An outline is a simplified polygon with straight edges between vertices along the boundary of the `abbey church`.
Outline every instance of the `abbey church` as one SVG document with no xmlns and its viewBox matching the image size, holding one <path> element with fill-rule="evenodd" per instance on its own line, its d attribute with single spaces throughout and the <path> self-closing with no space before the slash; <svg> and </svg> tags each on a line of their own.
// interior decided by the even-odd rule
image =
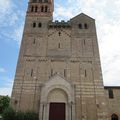
<svg viewBox="0 0 120 120">
<path fill-rule="evenodd" d="M 12 106 L 15 110 L 28 111 L 28 110 L 33 111 L 39 114 L 39 120 L 119 120 L 120 116 L 120 87 L 109 86 L 105 87 L 103 84 L 103 81 L 101 67 L 96 29 L 95 20 L 87 15 L 83 13 L 73 17 L 68 22 L 62 21 L 60 22 L 56 20 L 53 23 L 54 2 L 53 0 L 29 0 L 24 29 L 22 41 L 19 56 L 16 72 L 13 88 L 12 96 L 11 101 Z"/>
</svg>

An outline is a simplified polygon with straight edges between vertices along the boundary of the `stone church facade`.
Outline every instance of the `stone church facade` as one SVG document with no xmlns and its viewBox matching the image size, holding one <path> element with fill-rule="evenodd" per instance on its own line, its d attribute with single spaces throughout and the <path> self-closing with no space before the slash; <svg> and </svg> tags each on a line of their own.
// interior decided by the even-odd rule
<svg viewBox="0 0 120 120">
<path fill-rule="evenodd" d="M 53 22 L 53 18 L 54 4 L 53 0 L 30 0 L 28 7 L 23 35 L 19 56 L 16 72 L 12 95 L 11 102 L 14 109 L 19 110 L 25 111 L 30 110 L 39 113 L 39 120 L 103 120 L 119 120 L 120 110 L 118 106 L 120 94 L 119 93 L 119 88 L 111 87 L 104 87 L 103 82 L 99 52 L 98 45 L 95 23 L 94 19 L 82 13 L 74 17 L 67 22 L 63 21 L 60 22 L 58 21 Z M 116 99 L 114 99 L 113 90 L 115 91 L 116 95 Z"/>
</svg>

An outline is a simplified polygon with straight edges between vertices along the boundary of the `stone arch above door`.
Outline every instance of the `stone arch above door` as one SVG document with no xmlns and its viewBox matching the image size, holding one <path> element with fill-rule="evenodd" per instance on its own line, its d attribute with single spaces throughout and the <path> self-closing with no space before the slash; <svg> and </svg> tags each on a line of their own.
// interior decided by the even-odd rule
<svg viewBox="0 0 120 120">
<path fill-rule="evenodd" d="M 67 103 L 68 101 L 68 95 L 65 93 L 66 92 L 61 89 L 53 89 L 53 90 L 49 92 L 47 100 L 48 102 L 49 103 L 53 102 L 58 103 L 56 102 L 60 103 L 58 102 Z"/>
<path fill-rule="evenodd" d="M 60 89 L 65 92 L 68 97 L 68 103 L 73 102 L 74 104 L 74 85 L 73 85 L 68 81 L 64 79 L 60 76 L 57 74 L 54 76 L 44 84 L 41 90 L 41 102 L 43 103 L 47 103 L 48 101 L 47 100 L 49 99 L 47 99 L 50 92 L 55 89 Z"/>
</svg>

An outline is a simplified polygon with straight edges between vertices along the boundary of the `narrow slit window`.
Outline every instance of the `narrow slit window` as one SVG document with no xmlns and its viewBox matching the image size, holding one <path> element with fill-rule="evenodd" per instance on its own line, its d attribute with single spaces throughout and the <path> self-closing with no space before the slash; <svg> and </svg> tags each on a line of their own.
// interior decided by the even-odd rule
<svg viewBox="0 0 120 120">
<path fill-rule="evenodd" d="M 67 75 L 67 71 L 68 70 L 64 69 L 64 77 L 68 76 Z"/>
<path fill-rule="evenodd" d="M 31 69 L 31 78 L 33 75 L 33 69 Z"/>
<path fill-rule="evenodd" d="M 34 39 L 33 44 L 37 43 L 36 42 L 36 39 Z"/>
<path fill-rule="evenodd" d="M 87 71 L 85 69 L 85 77 L 87 77 Z"/>
<path fill-rule="evenodd" d="M 51 76 L 53 76 L 53 69 L 51 69 Z"/>
<path fill-rule="evenodd" d="M 60 42 L 58 45 L 58 48 L 61 48 Z"/>
<path fill-rule="evenodd" d="M 84 38 L 84 46 L 86 44 L 86 40 Z"/>
<path fill-rule="evenodd" d="M 109 96 L 109 98 L 112 99 L 114 98 L 113 90 L 111 89 L 108 90 Z"/>
</svg>

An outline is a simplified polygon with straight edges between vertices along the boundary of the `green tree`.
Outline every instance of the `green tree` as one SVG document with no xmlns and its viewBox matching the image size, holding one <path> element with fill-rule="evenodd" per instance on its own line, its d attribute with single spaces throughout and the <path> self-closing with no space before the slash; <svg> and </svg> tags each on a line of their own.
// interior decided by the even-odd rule
<svg viewBox="0 0 120 120">
<path fill-rule="evenodd" d="M 10 99 L 8 96 L 5 96 L 1 98 L 0 101 L 0 114 L 2 114 L 5 109 L 9 107 Z"/>
</svg>

